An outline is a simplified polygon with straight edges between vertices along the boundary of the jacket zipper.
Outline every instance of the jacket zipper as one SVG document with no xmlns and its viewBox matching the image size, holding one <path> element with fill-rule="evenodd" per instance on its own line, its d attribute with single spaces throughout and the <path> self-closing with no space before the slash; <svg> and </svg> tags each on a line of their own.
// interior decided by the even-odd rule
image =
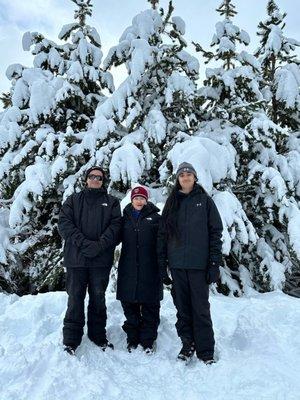
<svg viewBox="0 0 300 400">
<path fill-rule="evenodd" d="M 187 240 L 187 199 L 185 199 L 185 230 L 184 237 L 185 237 L 184 244 L 184 258 L 183 265 L 184 263 L 183 267 L 186 267 L 186 256 Z"/>
<path fill-rule="evenodd" d="M 141 217 L 140 215 L 135 223 L 136 239 L 137 246 L 136 244 L 136 262 L 137 270 L 135 286 L 135 300 L 137 297 L 137 292 L 139 276 L 139 254 L 138 256 L 139 250 L 139 235 L 140 217 Z"/>
</svg>

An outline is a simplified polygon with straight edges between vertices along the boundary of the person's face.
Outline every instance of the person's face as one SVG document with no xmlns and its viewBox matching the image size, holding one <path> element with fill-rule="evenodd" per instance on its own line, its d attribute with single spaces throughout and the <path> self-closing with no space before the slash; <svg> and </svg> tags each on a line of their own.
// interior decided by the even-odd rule
<svg viewBox="0 0 300 400">
<path fill-rule="evenodd" d="M 187 172 L 183 172 L 178 176 L 179 183 L 181 186 L 183 190 L 192 190 L 193 187 L 195 183 L 195 177 L 193 173 Z"/>
<path fill-rule="evenodd" d="M 87 187 L 90 188 L 101 188 L 103 184 L 103 175 L 101 171 L 97 170 L 92 170 L 88 176 L 87 181 Z"/>
<path fill-rule="evenodd" d="M 147 200 L 142 196 L 135 196 L 132 200 L 132 204 L 134 208 L 134 209 L 139 211 L 147 204 Z"/>
</svg>

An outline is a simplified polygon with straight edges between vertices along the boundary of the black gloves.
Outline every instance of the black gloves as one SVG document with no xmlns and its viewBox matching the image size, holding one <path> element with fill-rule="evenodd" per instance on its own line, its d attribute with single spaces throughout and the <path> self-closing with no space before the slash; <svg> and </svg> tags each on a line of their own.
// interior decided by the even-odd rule
<svg viewBox="0 0 300 400">
<path fill-rule="evenodd" d="M 173 283 L 172 279 L 169 276 L 167 267 L 163 267 L 165 268 L 161 268 L 160 273 L 160 278 L 163 284 L 167 286 L 171 286 Z"/>
<path fill-rule="evenodd" d="M 214 262 L 212 262 L 209 266 L 206 272 L 206 280 L 208 284 L 217 283 L 220 278 L 220 273 L 219 266 Z"/>
<path fill-rule="evenodd" d="M 94 241 L 86 239 L 85 240 L 84 239 L 80 248 L 81 251 L 84 256 L 90 258 L 96 257 L 102 250 L 102 247 L 100 241 Z"/>
<path fill-rule="evenodd" d="M 173 283 L 172 279 L 167 275 L 163 278 L 162 282 L 163 280 L 163 284 L 167 286 L 171 286 Z"/>
</svg>

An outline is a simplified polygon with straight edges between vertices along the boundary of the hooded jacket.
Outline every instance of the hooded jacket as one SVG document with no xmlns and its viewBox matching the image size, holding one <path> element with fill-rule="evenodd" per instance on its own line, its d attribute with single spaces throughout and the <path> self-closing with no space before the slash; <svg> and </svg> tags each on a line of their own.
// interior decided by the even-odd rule
<svg viewBox="0 0 300 400">
<path fill-rule="evenodd" d="M 133 207 L 130 203 L 125 207 L 122 219 L 122 227 L 121 234 L 122 248 L 118 268 L 117 293 L 117 299 L 128 302 L 152 303 L 159 302 L 162 298 L 162 282 L 157 260 L 157 236 L 159 221 L 161 217 L 158 213 L 159 209 L 149 201 L 142 209 L 138 218 L 136 220 L 133 215 Z"/>
<path fill-rule="evenodd" d="M 113 262 L 114 250 L 117 243 L 121 226 L 121 213 L 119 201 L 114 197 L 108 194 L 106 188 L 94 189 L 86 188 L 78 193 L 74 193 L 66 199 L 59 214 L 58 229 L 61 236 L 65 241 L 64 248 L 64 266 L 68 268 L 87 267 L 99 267 L 110 268 Z"/>
<path fill-rule="evenodd" d="M 165 270 L 167 266 L 171 268 L 208 270 L 208 267 L 220 266 L 222 258 L 222 222 L 217 208 L 210 196 L 204 191 L 200 185 L 196 184 L 190 194 L 185 194 L 179 191 L 177 193 L 179 203 L 179 207 L 176 217 L 179 238 L 171 237 L 167 234 L 166 224 L 164 220 L 161 221 L 158 236 L 158 255 L 160 268 Z"/>
</svg>

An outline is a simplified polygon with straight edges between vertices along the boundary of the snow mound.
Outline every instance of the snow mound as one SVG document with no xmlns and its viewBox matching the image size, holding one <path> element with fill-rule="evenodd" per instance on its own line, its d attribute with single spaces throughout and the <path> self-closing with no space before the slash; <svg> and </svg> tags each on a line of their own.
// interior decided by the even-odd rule
<svg viewBox="0 0 300 400">
<path fill-rule="evenodd" d="M 277 292 L 255 295 L 250 298 L 233 298 L 216 295 L 211 296 L 211 308 L 217 345 L 216 352 L 218 363 L 208 367 L 194 359 L 187 367 L 175 361 L 180 345 L 174 326 L 175 312 L 171 297 L 167 291 L 163 300 L 156 355 L 147 356 L 140 349 L 130 355 L 125 349 L 125 335 L 122 330 L 123 316 L 120 304 L 113 293 L 107 294 L 108 316 L 108 337 L 115 345 L 115 351 L 102 352 L 85 337 L 74 358 L 63 352 L 61 332 L 67 297 L 63 291 L 22 297 L 0 294 L 0 305 L 2 312 L 0 319 L 0 399 L 10 400 L 73 399 L 141 399 L 148 400 L 165 399 L 212 400 L 237 399 L 277 399 L 294 400 L 299 399 L 300 385 L 300 336 L 299 332 L 300 318 L 299 300 Z"/>
</svg>

